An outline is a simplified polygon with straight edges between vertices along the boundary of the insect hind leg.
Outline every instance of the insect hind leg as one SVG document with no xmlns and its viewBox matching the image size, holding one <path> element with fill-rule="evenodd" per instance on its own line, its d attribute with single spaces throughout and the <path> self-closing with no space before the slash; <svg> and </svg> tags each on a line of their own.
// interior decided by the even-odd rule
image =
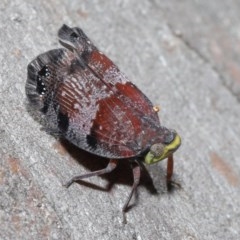
<svg viewBox="0 0 240 240">
<path fill-rule="evenodd" d="M 106 168 L 92 172 L 81 175 L 74 176 L 74 177 L 69 180 L 66 184 L 63 185 L 68 188 L 71 184 L 80 180 L 94 176 L 97 176 L 112 172 L 117 166 L 118 165 L 118 161 L 114 159 L 115 160 L 110 160 Z"/>
</svg>

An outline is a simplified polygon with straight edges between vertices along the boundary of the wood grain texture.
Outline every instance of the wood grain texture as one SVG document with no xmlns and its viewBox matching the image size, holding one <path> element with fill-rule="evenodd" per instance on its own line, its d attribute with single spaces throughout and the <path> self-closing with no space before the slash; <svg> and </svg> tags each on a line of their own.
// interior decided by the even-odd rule
<svg viewBox="0 0 240 240">
<path fill-rule="evenodd" d="M 0 239 L 121 239 L 153 239 L 237 239 L 240 234 L 240 163 L 239 154 L 240 114 L 238 70 L 240 54 L 236 47 L 239 42 L 239 33 L 237 29 L 240 20 L 235 17 L 240 10 L 237 0 L 231 0 L 227 6 L 219 1 L 201 1 L 201 6 L 186 0 L 176 3 L 178 1 L 117 1 L 27 1 L 13 0 L 0 2 L 0 63 L 0 113 Z M 130 190 L 132 179 L 130 167 L 124 161 L 115 172 L 103 177 L 93 178 L 82 184 L 74 184 L 67 190 L 61 185 L 73 175 L 103 168 L 107 163 L 105 159 L 101 159 L 86 153 L 41 131 L 41 120 L 30 111 L 26 105 L 25 88 L 27 64 L 40 53 L 59 47 L 56 32 L 63 23 L 73 26 L 80 26 L 104 53 L 110 57 L 129 78 L 150 98 L 154 105 L 160 105 L 161 110 L 159 114 L 162 124 L 177 130 L 184 140 L 182 146 L 175 155 L 175 171 L 174 179 L 181 184 L 182 188 L 168 194 L 165 184 L 166 161 L 154 166 L 146 166 L 154 184 L 149 181 L 146 172 L 142 178 L 135 204 L 127 214 L 128 224 L 122 225 L 121 208 Z M 219 14 L 218 19 L 213 13 L 214 6 Z M 210 45 L 212 52 L 208 51 Z"/>
</svg>

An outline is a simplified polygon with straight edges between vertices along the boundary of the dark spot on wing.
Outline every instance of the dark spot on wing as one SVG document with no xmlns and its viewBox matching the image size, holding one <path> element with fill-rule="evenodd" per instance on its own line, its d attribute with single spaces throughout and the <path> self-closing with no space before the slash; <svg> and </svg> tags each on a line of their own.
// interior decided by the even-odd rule
<svg viewBox="0 0 240 240">
<path fill-rule="evenodd" d="M 47 65 L 43 66 L 43 67 L 38 73 L 41 77 L 45 77 L 49 76 L 50 72 L 49 74 L 49 69 Z"/>
<path fill-rule="evenodd" d="M 50 76 L 50 72 L 48 66 L 46 65 L 38 72 L 37 79 L 37 83 L 36 90 L 40 95 L 44 95 L 47 91 L 45 83 L 45 79 L 49 77 Z"/>
<path fill-rule="evenodd" d="M 57 118 L 58 120 L 58 125 L 59 129 L 63 132 L 66 132 L 68 129 L 69 123 L 69 119 L 67 115 L 62 113 L 59 111 Z"/>
<path fill-rule="evenodd" d="M 37 85 L 36 90 L 38 94 L 42 95 L 46 93 L 46 90 L 45 85 L 43 80 L 39 75 L 37 78 Z"/>
<path fill-rule="evenodd" d="M 78 33 L 77 35 L 74 31 L 72 34 L 71 32 L 71 36 L 70 34 L 71 38 L 73 38 L 75 40 L 77 40 L 79 38 Z"/>
<path fill-rule="evenodd" d="M 87 135 L 86 139 L 87 137 L 87 141 L 88 145 L 94 149 L 98 148 L 97 147 L 97 140 L 94 136 L 90 135 Z"/>
<path fill-rule="evenodd" d="M 49 103 L 46 101 L 45 100 L 43 108 L 41 110 L 42 113 L 46 114 L 48 110 L 49 106 Z"/>
</svg>

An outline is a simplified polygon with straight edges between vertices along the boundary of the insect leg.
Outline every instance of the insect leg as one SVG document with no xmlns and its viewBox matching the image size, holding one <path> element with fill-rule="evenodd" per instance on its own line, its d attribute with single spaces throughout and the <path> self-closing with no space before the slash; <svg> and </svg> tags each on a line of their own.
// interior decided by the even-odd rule
<svg viewBox="0 0 240 240">
<path fill-rule="evenodd" d="M 168 157 L 167 166 L 167 174 L 166 178 L 167 184 L 167 188 L 169 189 L 171 188 L 172 178 L 174 166 L 173 154 L 172 154 Z"/>
<path fill-rule="evenodd" d="M 167 177 L 166 175 L 167 188 L 170 192 L 171 191 L 173 186 L 174 185 L 180 188 L 181 188 L 181 185 L 178 183 L 172 180 L 173 171 L 174 167 L 174 163 L 173 154 L 172 154 L 168 157 L 167 168 Z"/>
<path fill-rule="evenodd" d="M 139 164 L 138 161 L 134 161 L 138 164 L 133 167 L 133 175 L 134 181 L 132 186 L 131 191 L 126 202 L 125 203 L 122 209 L 123 215 L 123 222 L 126 223 L 126 221 L 125 212 L 126 212 L 130 201 L 132 197 L 134 192 L 136 191 L 137 187 L 138 186 L 140 181 L 141 169 Z"/>
<path fill-rule="evenodd" d="M 86 174 L 80 175 L 75 176 L 69 180 L 66 184 L 63 185 L 68 188 L 71 184 L 82 179 L 87 178 L 94 176 L 97 176 L 108 173 L 114 170 L 116 167 L 118 163 L 118 161 L 116 160 L 110 160 L 106 168 L 92 172 Z"/>
</svg>

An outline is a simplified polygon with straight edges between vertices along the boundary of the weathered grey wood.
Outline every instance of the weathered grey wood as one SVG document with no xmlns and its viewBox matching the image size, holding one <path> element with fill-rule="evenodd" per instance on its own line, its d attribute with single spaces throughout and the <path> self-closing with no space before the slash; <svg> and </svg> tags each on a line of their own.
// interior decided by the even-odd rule
<svg viewBox="0 0 240 240">
<path fill-rule="evenodd" d="M 34 1 L 6 0 L 0 2 L 0 86 L 0 159 L 0 239 L 143 239 L 238 239 L 240 234 L 240 184 L 239 135 L 240 103 L 231 88 L 225 86 L 225 81 L 232 81 L 217 60 L 225 60 L 203 50 L 214 41 L 215 50 L 221 52 L 221 56 L 226 56 L 229 62 L 239 66 L 239 52 L 233 44 L 239 36 L 234 25 L 240 21 L 234 18 L 240 11 L 240 7 L 237 0 L 229 2 L 229 8 L 218 1 L 211 1 L 211 9 L 208 1 L 202 1 L 201 9 L 191 1 L 165 1 Z M 164 125 L 177 129 L 183 138 L 182 146 L 175 155 L 175 180 L 181 184 L 183 188 L 167 194 L 164 178 L 166 167 L 166 161 L 154 166 L 147 166 L 158 194 L 154 194 L 146 176 L 142 178 L 137 204 L 127 213 L 128 225 L 122 225 L 121 208 L 126 200 L 132 181 L 131 172 L 127 164 L 121 166 L 115 173 L 108 176 L 89 179 L 89 184 L 81 185 L 75 184 L 66 190 L 61 184 L 76 174 L 94 170 L 105 166 L 106 161 L 87 154 L 66 143 L 62 143 L 40 130 L 41 126 L 26 109 L 25 96 L 26 66 L 34 57 L 47 50 L 59 47 L 56 35 L 58 29 L 63 23 L 82 27 L 99 48 L 113 59 L 132 81 L 140 87 L 153 102 L 161 106 L 160 117 Z M 223 49 L 218 36 L 209 26 L 218 26 L 219 20 L 211 15 L 215 6 L 222 17 L 231 22 L 225 27 L 219 26 L 222 35 L 228 37 Z M 198 37 L 205 31 L 207 32 L 201 41 Z M 198 21 L 196 16 L 204 18 L 206 21 Z M 192 24 L 193 18 L 198 24 Z"/>
<path fill-rule="evenodd" d="M 240 49 L 238 46 L 240 39 L 240 24 L 239 17 L 240 5 L 239 1 L 233 0 L 219 2 L 217 1 L 193 1 L 189 0 L 181 1 L 176 0 L 170 1 L 159 1 L 155 0 L 156 7 L 162 9 L 170 27 L 172 27 L 174 34 L 180 34 L 182 39 L 188 47 L 198 54 L 198 56 L 216 71 L 224 85 L 240 100 Z"/>
</svg>

